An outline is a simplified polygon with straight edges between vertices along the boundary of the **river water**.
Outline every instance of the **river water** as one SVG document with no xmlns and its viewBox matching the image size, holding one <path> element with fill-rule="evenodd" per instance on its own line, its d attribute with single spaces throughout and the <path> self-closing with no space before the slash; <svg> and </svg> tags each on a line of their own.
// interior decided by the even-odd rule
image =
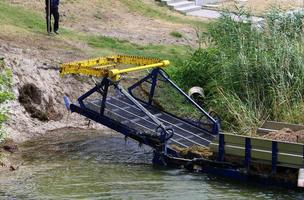
<svg viewBox="0 0 304 200">
<path fill-rule="evenodd" d="M 7 172 L 0 174 L 0 199 L 114 199 L 175 199 L 179 200 L 230 199 L 304 199 L 304 194 L 299 191 L 289 190 L 282 188 L 267 187 L 230 181 L 204 174 L 192 174 L 184 170 L 155 167 L 151 165 L 152 154 L 150 149 L 146 147 L 139 147 L 137 143 L 128 140 L 127 142 L 121 137 L 116 135 L 104 136 L 97 134 L 90 135 L 73 131 L 69 133 L 53 135 L 48 137 L 41 137 L 25 143 L 21 145 L 21 152 L 16 155 L 22 164 L 17 171 L 11 172 Z"/>
</svg>

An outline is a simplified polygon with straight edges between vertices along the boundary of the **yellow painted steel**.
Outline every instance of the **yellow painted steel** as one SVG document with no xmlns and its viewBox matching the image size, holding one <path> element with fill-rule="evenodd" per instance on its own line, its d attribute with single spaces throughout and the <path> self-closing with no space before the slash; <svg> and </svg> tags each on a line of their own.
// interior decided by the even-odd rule
<svg viewBox="0 0 304 200">
<path fill-rule="evenodd" d="M 60 66 L 60 73 L 62 76 L 68 74 L 79 74 L 92 76 L 103 77 L 108 77 L 114 81 L 119 81 L 121 74 L 122 74 L 148 69 L 160 67 L 166 67 L 171 63 L 167 60 L 163 60 L 152 58 L 148 58 L 137 56 L 116 55 L 112 56 L 103 57 L 87 60 L 73 62 L 62 64 Z M 123 69 L 117 69 L 117 64 L 124 64 L 129 66 Z"/>
</svg>

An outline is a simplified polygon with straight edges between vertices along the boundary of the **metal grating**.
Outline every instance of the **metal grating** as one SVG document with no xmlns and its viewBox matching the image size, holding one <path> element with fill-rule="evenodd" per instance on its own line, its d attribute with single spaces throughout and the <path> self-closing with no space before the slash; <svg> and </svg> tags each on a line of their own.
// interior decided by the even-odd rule
<svg viewBox="0 0 304 200">
<path fill-rule="evenodd" d="M 174 144 L 181 147 L 189 147 L 195 145 L 203 146 L 207 147 L 214 138 L 214 136 L 202 129 L 186 121 L 169 114 L 156 109 L 145 106 L 146 108 L 166 126 L 173 128 L 174 132 L 174 136 L 169 140 L 168 144 Z M 157 126 L 154 122 L 150 120 L 148 116 L 139 109 L 129 100 L 123 96 L 112 96 L 107 98 L 106 104 L 105 115 L 107 115 L 114 118 L 121 123 L 129 126 L 138 130 L 143 131 L 149 133 L 154 133 Z M 88 108 L 93 110 L 99 113 L 100 110 L 101 100 L 96 100 L 92 101 L 88 101 L 85 103 Z"/>
</svg>

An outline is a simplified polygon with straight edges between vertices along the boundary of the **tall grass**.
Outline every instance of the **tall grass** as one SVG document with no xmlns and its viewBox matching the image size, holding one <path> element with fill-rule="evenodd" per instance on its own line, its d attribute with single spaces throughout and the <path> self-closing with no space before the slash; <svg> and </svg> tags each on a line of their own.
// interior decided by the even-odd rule
<svg viewBox="0 0 304 200">
<path fill-rule="evenodd" d="M 299 13 L 292 15 L 282 13 L 278 10 L 272 10 L 266 17 L 263 28 L 255 28 L 249 19 L 247 23 L 235 22 L 229 15 L 225 14 L 217 22 L 211 23 L 208 29 L 208 35 L 205 39 L 209 46 L 207 49 L 200 49 L 195 52 L 190 59 L 185 62 L 183 67 L 179 68 L 174 71 L 174 78 L 182 84 L 186 88 L 197 85 L 203 87 L 206 93 L 206 97 L 205 101 L 207 105 L 220 114 L 223 126 L 226 130 L 247 134 L 254 132 L 255 128 L 266 119 L 272 120 L 285 121 L 300 123 L 304 123 L 304 118 L 301 114 L 304 110 L 303 102 L 304 88 L 304 56 L 303 25 L 302 23 L 303 15 Z M 245 14 L 241 16 L 245 18 L 249 15 Z"/>
</svg>

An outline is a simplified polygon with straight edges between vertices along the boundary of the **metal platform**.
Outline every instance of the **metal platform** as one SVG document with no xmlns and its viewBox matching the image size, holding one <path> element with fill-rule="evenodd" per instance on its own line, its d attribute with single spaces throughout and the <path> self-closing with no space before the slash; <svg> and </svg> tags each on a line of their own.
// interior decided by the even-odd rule
<svg viewBox="0 0 304 200">
<path fill-rule="evenodd" d="M 149 107 L 144 104 L 142 104 L 144 107 L 166 126 L 172 128 L 174 131 L 174 135 L 168 142 L 169 145 L 172 144 L 182 147 L 188 147 L 196 145 L 207 147 L 214 138 L 215 136 L 209 133 L 205 130 L 189 122 L 182 119 L 176 117 L 168 113 L 163 112 L 153 107 Z M 120 94 L 119 96 L 109 96 L 106 101 L 105 115 L 116 120 L 123 124 L 146 133 L 154 133 L 158 125 L 149 119 L 149 117 L 147 116 L 129 100 Z M 100 100 L 95 100 L 93 101 L 85 101 L 86 107 L 96 112 L 100 112 L 102 101 Z"/>
<path fill-rule="evenodd" d="M 172 81 L 169 78 L 163 70 L 156 68 L 147 75 L 131 86 L 127 90 L 123 88 L 119 81 L 117 82 L 105 77 L 90 90 L 78 98 L 78 101 L 73 104 L 69 104 L 69 100 L 65 100 L 68 109 L 106 126 L 131 138 L 138 141 L 141 144 L 145 144 L 164 154 L 171 153 L 171 155 L 176 155 L 176 151 L 169 147 L 173 145 L 184 148 L 195 146 L 208 147 L 211 142 L 218 135 L 220 126 L 218 120 L 213 118 L 192 99 L 185 93 Z M 166 83 L 166 87 L 171 89 L 185 101 L 183 102 L 193 109 L 195 116 L 178 116 L 174 114 L 175 110 L 170 109 L 154 104 L 155 91 L 159 91 L 162 95 L 166 93 L 159 86 Z M 137 92 L 144 84 L 148 92 L 144 99 Z"/>
</svg>

